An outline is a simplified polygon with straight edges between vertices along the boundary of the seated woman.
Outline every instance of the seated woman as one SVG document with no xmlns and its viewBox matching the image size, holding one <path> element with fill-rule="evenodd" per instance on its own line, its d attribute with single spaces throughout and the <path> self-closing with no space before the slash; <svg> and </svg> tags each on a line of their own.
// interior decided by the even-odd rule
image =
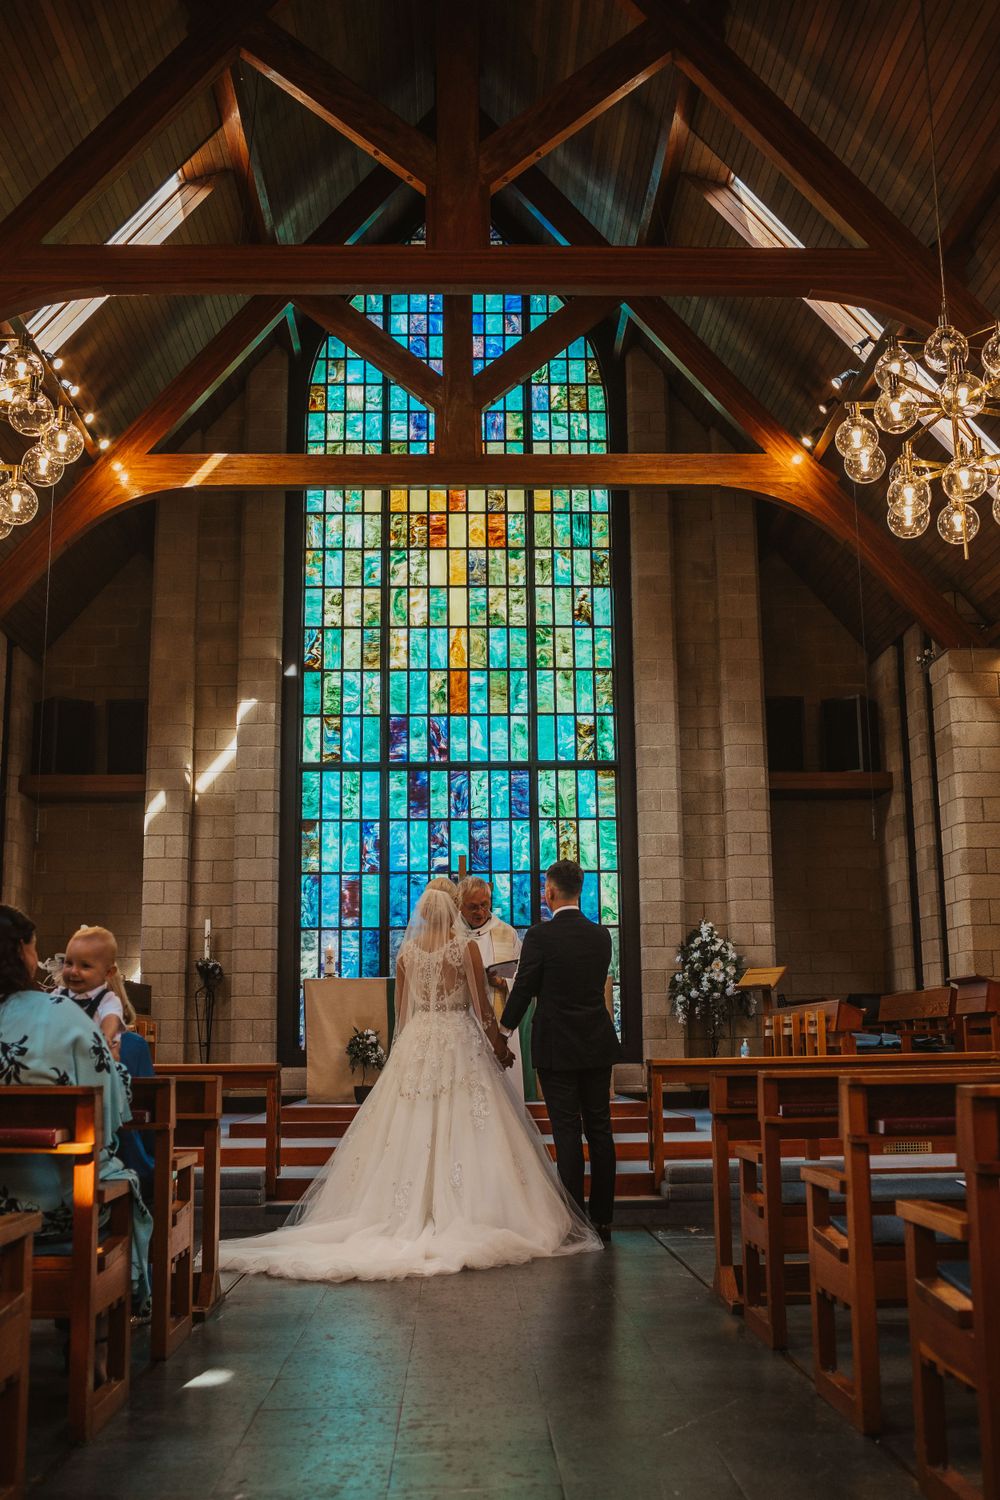
<svg viewBox="0 0 1000 1500">
<path fill-rule="evenodd" d="M 104 1097 L 104 1141 L 99 1170 L 101 1180 L 128 1180 L 133 1191 L 132 1290 L 134 1311 L 141 1312 L 149 1303 L 148 1258 L 152 1219 L 142 1200 L 135 1174 L 127 1170 L 116 1154 L 119 1129 L 132 1115 L 124 1086 L 102 1033 L 72 999 L 40 990 L 34 980 L 38 961 L 34 923 L 16 908 L 0 904 L 0 1086 L 97 1086 Z M 66 1240 L 72 1235 L 72 1190 L 70 1169 L 50 1156 L 5 1157 L 0 1212 L 42 1211 L 44 1221 L 39 1240 Z"/>
</svg>

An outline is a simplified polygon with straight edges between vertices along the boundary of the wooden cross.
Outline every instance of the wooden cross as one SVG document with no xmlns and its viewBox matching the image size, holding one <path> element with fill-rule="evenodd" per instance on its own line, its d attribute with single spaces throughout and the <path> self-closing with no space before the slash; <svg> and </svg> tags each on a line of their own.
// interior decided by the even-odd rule
<svg viewBox="0 0 1000 1500">
<path fill-rule="evenodd" d="M 465 878 L 467 871 L 467 863 L 465 855 L 460 855 L 458 859 L 458 878 L 460 881 Z"/>
</svg>

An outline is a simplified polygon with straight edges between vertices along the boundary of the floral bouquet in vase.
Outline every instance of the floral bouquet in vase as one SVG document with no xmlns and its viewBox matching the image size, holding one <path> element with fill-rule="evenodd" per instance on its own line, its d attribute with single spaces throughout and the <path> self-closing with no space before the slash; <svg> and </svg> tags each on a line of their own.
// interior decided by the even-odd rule
<svg viewBox="0 0 1000 1500">
<path fill-rule="evenodd" d="M 366 1082 L 367 1072 L 371 1070 L 377 1074 L 385 1066 L 386 1054 L 378 1039 L 378 1032 L 372 1028 L 361 1029 L 352 1027 L 353 1033 L 345 1049 L 353 1074 L 359 1067 L 362 1072 L 362 1082 L 360 1086 L 355 1086 L 355 1097 L 359 1103 L 371 1091 Z"/>
<path fill-rule="evenodd" d="M 717 1055 L 721 1036 L 737 1003 L 747 1017 L 754 1015 L 755 1003 L 751 993 L 738 990 L 737 981 L 745 967 L 733 944 L 719 934 L 713 923 L 705 919 L 686 936 L 676 958 L 678 968 L 670 980 L 669 993 L 674 1016 L 684 1024 L 696 1020 L 702 1023 L 707 1033 L 713 1057 Z"/>
</svg>

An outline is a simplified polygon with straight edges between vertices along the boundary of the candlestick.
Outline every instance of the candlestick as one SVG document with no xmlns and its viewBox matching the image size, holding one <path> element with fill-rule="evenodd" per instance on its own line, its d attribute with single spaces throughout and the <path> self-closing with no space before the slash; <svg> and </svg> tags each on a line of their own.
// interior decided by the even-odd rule
<svg viewBox="0 0 1000 1500">
<path fill-rule="evenodd" d="M 207 917 L 205 920 L 204 931 L 204 960 L 211 960 L 211 919 Z"/>
</svg>

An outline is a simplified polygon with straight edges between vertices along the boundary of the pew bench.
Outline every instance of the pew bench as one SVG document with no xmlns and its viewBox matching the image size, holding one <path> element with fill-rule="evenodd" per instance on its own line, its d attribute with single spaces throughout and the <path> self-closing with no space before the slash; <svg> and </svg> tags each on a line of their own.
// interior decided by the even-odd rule
<svg viewBox="0 0 1000 1500">
<path fill-rule="evenodd" d="M 220 1297 L 219 1252 L 221 1202 L 222 1081 L 215 1072 L 188 1072 L 185 1065 L 157 1064 L 156 1077 L 173 1079 L 175 1102 L 175 1147 L 192 1151 L 202 1167 L 202 1207 L 200 1268 L 195 1272 L 193 1311 L 196 1320 L 201 1320 L 210 1313 Z"/>
<path fill-rule="evenodd" d="M 134 1127 L 152 1139 L 154 1167 L 151 1252 L 152 1312 L 150 1346 L 153 1360 L 166 1360 L 191 1333 L 193 1313 L 194 1216 L 194 1172 L 198 1157 L 194 1150 L 178 1148 L 175 1140 L 177 1128 L 175 1079 L 168 1077 L 132 1079 Z"/>
<path fill-rule="evenodd" d="M 32 1239 L 43 1223 L 41 1213 L 11 1213 L 0 1217 L 0 1500 L 16 1500 L 23 1492 L 25 1465 L 30 1351 Z"/>
<path fill-rule="evenodd" d="M 879 1001 L 877 1022 L 858 1036 L 858 1045 L 863 1051 L 865 1034 L 871 1037 L 887 1036 L 897 1038 L 902 1051 L 909 1053 L 936 1044 L 942 1047 L 954 1045 L 956 988 L 948 984 L 918 991 L 884 994 Z"/>
<path fill-rule="evenodd" d="M 985 1500 L 1000 1493 L 1000 1285 L 996 1272 L 996 1255 L 1000 1237 L 1000 1086 L 960 1086 L 957 1097 L 958 1162 L 967 1183 L 967 1207 L 905 1200 L 897 1205 L 906 1232 L 906 1275 L 913 1368 L 913 1391 L 918 1475 L 923 1492 L 934 1500 Z M 981 1488 L 950 1466 L 945 1397 L 945 1376 L 956 1379 L 976 1393 L 981 1447 Z M 941 1261 L 941 1241 L 960 1247 L 961 1260 Z"/>
<path fill-rule="evenodd" d="M 955 1095 L 962 1082 L 1000 1082 L 1000 1067 L 978 1069 L 935 1067 L 927 1077 L 912 1069 L 897 1075 L 852 1073 L 839 1080 L 837 1136 L 843 1141 L 844 1166 L 806 1165 L 800 1171 L 806 1186 L 814 1371 L 817 1392 L 865 1434 L 876 1435 L 882 1426 L 877 1306 L 906 1304 L 903 1222 L 896 1213 L 890 1173 L 877 1198 L 873 1192 L 872 1157 L 892 1152 L 912 1153 L 955 1152 Z M 835 1319 L 837 1304 L 849 1311 L 851 1375 L 839 1364 Z M 897 1174 L 898 1197 L 914 1196 L 912 1166 Z M 956 1174 L 948 1192 L 935 1188 L 935 1198 L 965 1196 Z M 959 1258 L 949 1246 L 940 1246 L 942 1258 Z"/>
<path fill-rule="evenodd" d="M 221 1081 L 223 1095 L 250 1093 L 265 1096 L 265 1192 L 268 1199 L 277 1197 L 277 1181 L 280 1169 L 281 1064 L 274 1062 L 261 1063 L 198 1063 L 156 1064 L 156 1073 L 180 1079 L 206 1075 L 217 1076 Z"/>
<path fill-rule="evenodd" d="M 743 1311 L 748 1327 L 771 1348 L 787 1347 L 787 1305 L 809 1301 L 809 1271 L 805 1185 L 783 1181 L 782 1159 L 793 1144 L 808 1160 L 843 1153 L 837 1131 L 839 1080 L 844 1071 L 789 1070 L 781 1073 L 763 1072 L 758 1077 L 757 1119 L 760 1140 L 737 1143 L 735 1153 L 740 1165 L 740 1222 L 743 1268 Z M 911 1058 L 906 1072 L 930 1078 L 936 1069 L 954 1066 L 952 1056 Z M 901 1070 L 892 1066 L 881 1070 L 868 1058 L 857 1071 L 872 1077 L 871 1068 L 897 1078 Z M 872 1189 L 877 1197 L 891 1191 L 876 1174 Z"/>
<path fill-rule="evenodd" d="M 773 1056 L 819 1056 L 831 1054 L 853 1054 L 858 1050 L 854 1035 L 863 1025 L 864 1013 L 858 1006 L 836 998 L 824 998 L 770 1011 L 763 1016 L 765 1052 Z"/>
<path fill-rule="evenodd" d="M 75 1441 L 89 1441 L 127 1401 L 130 1383 L 131 1191 L 128 1181 L 99 1181 L 99 1159 L 103 1144 L 103 1095 L 94 1087 L 11 1087 L 0 1089 L 0 1157 L 51 1156 L 68 1164 L 72 1174 L 72 1232 L 67 1241 L 36 1239 L 32 1250 L 32 1317 L 69 1321 L 69 1427 Z M 98 1321 L 107 1318 L 107 1374 L 101 1385 L 94 1384 Z"/>
</svg>

